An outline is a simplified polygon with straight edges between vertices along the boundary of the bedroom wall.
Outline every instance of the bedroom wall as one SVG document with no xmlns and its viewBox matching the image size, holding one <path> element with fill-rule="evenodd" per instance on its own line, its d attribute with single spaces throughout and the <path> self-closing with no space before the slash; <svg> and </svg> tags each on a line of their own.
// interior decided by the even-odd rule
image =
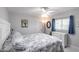
<svg viewBox="0 0 79 59">
<path fill-rule="evenodd" d="M 2 48 L 3 43 L 4 43 L 5 39 L 7 37 L 9 32 L 5 30 L 8 29 L 8 27 L 5 27 L 7 22 L 6 21 L 10 21 L 8 20 L 8 12 L 7 9 L 5 7 L 0 7 L 0 50 Z M 7 20 L 5 21 L 5 20 Z M 4 25 L 5 25 L 5 26 Z"/>
<path fill-rule="evenodd" d="M 7 8 L 4 7 L 0 7 L 0 18 L 1 18 L 8 21 L 8 13 Z"/>
<path fill-rule="evenodd" d="M 21 33 L 26 35 L 27 34 L 34 33 L 41 32 L 42 29 L 40 19 L 39 17 L 34 16 L 26 14 L 22 14 L 9 12 L 9 17 L 12 28 L 13 28 L 17 31 L 21 32 Z M 21 19 L 28 19 L 28 28 L 22 28 L 21 25 Z"/>
<path fill-rule="evenodd" d="M 76 47 L 79 47 L 79 8 L 71 10 L 65 12 L 56 14 L 51 17 L 54 18 L 58 18 L 67 17 L 71 15 L 74 15 L 75 23 L 75 28 L 76 34 L 74 35 L 70 35 L 71 40 L 71 44 Z"/>
</svg>

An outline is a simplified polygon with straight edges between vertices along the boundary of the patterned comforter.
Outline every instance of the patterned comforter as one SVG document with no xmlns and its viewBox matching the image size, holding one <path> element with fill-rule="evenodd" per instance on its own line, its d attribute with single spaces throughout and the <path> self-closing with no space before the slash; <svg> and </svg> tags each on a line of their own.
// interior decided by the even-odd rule
<svg viewBox="0 0 79 59">
<path fill-rule="evenodd" d="M 11 47 L 9 50 L 6 51 L 16 52 L 20 51 L 25 52 L 63 52 L 64 50 L 63 51 L 62 41 L 56 37 L 55 36 L 51 36 L 46 34 L 40 33 L 34 33 L 36 34 L 32 34 L 25 36 L 23 36 L 23 39 L 18 42 L 17 38 L 14 40 L 12 40 Z M 19 37 L 20 39 L 20 36 Z M 4 51 L 4 48 L 3 49 Z"/>
</svg>

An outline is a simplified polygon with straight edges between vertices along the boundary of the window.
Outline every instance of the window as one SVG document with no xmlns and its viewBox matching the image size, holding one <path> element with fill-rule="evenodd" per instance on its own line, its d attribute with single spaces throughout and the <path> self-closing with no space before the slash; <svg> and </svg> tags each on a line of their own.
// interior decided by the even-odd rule
<svg viewBox="0 0 79 59">
<path fill-rule="evenodd" d="M 56 19 L 55 22 L 55 29 L 58 30 L 68 30 L 69 26 L 69 18 L 65 18 L 61 19 Z"/>
</svg>

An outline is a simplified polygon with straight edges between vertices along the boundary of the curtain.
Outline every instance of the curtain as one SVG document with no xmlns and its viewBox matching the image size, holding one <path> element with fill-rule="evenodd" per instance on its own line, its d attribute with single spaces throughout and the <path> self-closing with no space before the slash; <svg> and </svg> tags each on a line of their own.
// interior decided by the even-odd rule
<svg viewBox="0 0 79 59">
<path fill-rule="evenodd" d="M 55 19 L 52 19 L 52 31 L 55 31 Z"/>
<path fill-rule="evenodd" d="M 75 30 L 74 23 L 74 16 L 71 15 L 70 18 L 69 25 L 69 29 L 68 33 L 71 34 L 75 34 Z"/>
</svg>

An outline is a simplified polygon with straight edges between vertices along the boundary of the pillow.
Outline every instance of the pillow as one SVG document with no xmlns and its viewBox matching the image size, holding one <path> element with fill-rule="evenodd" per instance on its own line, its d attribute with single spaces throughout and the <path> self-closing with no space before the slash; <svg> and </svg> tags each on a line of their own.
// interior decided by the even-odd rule
<svg viewBox="0 0 79 59">
<path fill-rule="evenodd" d="M 15 51 L 24 51 L 25 50 L 24 39 L 21 33 L 19 32 L 14 32 L 12 40 L 13 47 Z"/>
<path fill-rule="evenodd" d="M 19 43 L 23 41 L 23 37 L 21 33 L 19 32 L 14 32 L 12 36 L 12 42 L 14 46 L 16 44 L 14 43 Z"/>
<path fill-rule="evenodd" d="M 16 50 L 14 51 L 24 51 L 26 49 L 24 45 L 20 43 L 14 43 L 16 44 L 12 47 Z"/>
</svg>

